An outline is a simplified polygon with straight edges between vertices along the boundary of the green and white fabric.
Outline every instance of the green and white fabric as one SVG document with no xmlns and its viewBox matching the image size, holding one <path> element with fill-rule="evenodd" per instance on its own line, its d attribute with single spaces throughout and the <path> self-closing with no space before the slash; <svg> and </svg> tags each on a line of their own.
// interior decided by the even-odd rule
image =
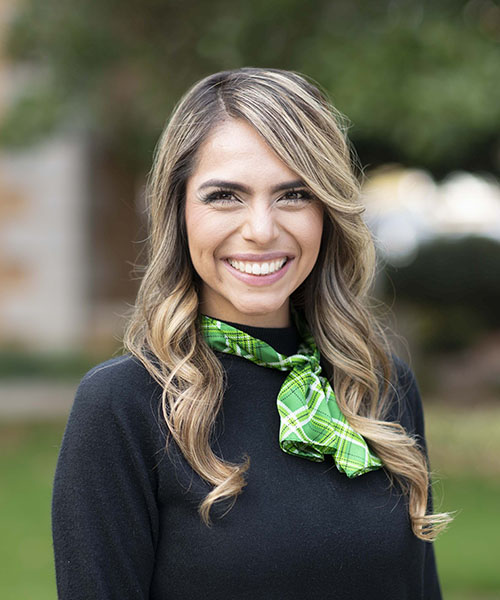
<svg viewBox="0 0 500 600">
<path fill-rule="evenodd" d="M 339 471 L 352 478 L 383 466 L 381 460 L 371 451 L 366 442 L 349 424 L 339 409 L 333 389 L 327 379 L 321 375 L 320 354 L 304 320 L 294 310 L 293 314 L 301 339 L 297 353 L 288 357 L 278 352 L 266 343 L 224 322 L 204 315 L 200 317 L 201 329 L 205 339 L 212 349 L 245 358 L 261 366 L 290 372 L 283 384 L 277 397 L 277 406 L 280 417 L 279 443 L 284 452 L 318 462 L 323 461 L 325 455 L 332 455 Z"/>
</svg>

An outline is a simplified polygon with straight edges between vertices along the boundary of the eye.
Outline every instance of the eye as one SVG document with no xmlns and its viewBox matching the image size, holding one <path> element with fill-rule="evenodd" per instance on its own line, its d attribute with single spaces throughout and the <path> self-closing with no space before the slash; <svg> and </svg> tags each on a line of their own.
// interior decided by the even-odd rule
<svg viewBox="0 0 500 600">
<path fill-rule="evenodd" d="M 227 189 L 218 189 L 202 197 L 203 202 L 208 204 L 215 203 L 219 205 L 227 204 L 231 204 L 235 203 L 239 201 L 231 190 Z"/>
<path fill-rule="evenodd" d="M 300 189 L 296 190 L 290 190 L 285 193 L 279 200 L 288 204 L 297 204 L 302 203 L 309 202 L 313 200 L 313 196 L 308 190 L 304 189 Z"/>
</svg>

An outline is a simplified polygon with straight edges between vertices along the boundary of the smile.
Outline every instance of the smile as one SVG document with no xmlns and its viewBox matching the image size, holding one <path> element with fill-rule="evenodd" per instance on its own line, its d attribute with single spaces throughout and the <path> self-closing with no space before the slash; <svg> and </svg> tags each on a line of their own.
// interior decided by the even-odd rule
<svg viewBox="0 0 500 600">
<path fill-rule="evenodd" d="M 287 262 L 288 258 L 286 256 L 275 260 L 263 262 L 245 261 L 227 259 L 228 263 L 235 269 L 243 273 L 260 276 L 271 274 L 282 269 Z"/>
</svg>

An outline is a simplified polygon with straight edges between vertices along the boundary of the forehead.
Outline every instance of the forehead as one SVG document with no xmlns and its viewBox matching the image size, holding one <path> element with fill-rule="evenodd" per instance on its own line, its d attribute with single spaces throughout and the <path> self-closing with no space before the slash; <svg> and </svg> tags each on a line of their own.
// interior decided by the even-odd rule
<svg viewBox="0 0 500 600">
<path fill-rule="evenodd" d="M 190 179 L 196 182 L 201 179 L 216 177 L 248 178 L 264 180 L 269 179 L 284 178 L 292 178 L 297 175 L 275 153 L 256 130 L 249 124 L 242 120 L 228 119 L 215 127 L 201 146 L 197 152 L 194 170 Z"/>
</svg>

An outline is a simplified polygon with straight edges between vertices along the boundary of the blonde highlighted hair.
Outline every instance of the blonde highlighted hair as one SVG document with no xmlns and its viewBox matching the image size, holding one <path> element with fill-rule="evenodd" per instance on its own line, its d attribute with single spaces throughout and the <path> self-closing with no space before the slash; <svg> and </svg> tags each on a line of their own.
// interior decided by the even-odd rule
<svg viewBox="0 0 500 600">
<path fill-rule="evenodd" d="M 324 228 L 319 257 L 310 275 L 292 296 L 292 303 L 304 313 L 322 356 L 333 368 L 333 385 L 340 408 L 352 426 L 364 437 L 383 462 L 392 482 L 398 481 L 407 497 L 413 533 L 423 540 L 433 540 L 450 519 L 447 513 L 428 514 L 429 477 L 426 456 L 416 440 L 397 423 L 385 421 L 393 390 L 390 352 L 382 330 L 368 306 L 368 294 L 375 271 L 375 254 L 372 239 L 362 219 L 359 184 L 353 171 L 343 118 L 318 88 L 298 73 L 274 69 L 244 68 L 210 75 L 193 86 L 179 102 L 160 139 L 148 185 L 148 198 L 151 227 L 148 264 L 125 335 L 125 347 L 142 362 L 162 388 L 162 411 L 168 430 L 192 468 L 213 487 L 198 507 L 202 519 L 209 525 L 212 504 L 229 499 L 233 505 L 243 488 L 249 459 L 240 464 L 228 463 L 214 454 L 209 441 L 224 394 L 224 373 L 220 362 L 205 342 L 197 325 L 199 302 L 197 278 L 189 256 L 184 218 L 185 183 L 195 168 L 198 149 L 218 124 L 227 119 L 241 119 L 252 125 L 281 160 L 299 176 L 324 206 Z"/>
</svg>

